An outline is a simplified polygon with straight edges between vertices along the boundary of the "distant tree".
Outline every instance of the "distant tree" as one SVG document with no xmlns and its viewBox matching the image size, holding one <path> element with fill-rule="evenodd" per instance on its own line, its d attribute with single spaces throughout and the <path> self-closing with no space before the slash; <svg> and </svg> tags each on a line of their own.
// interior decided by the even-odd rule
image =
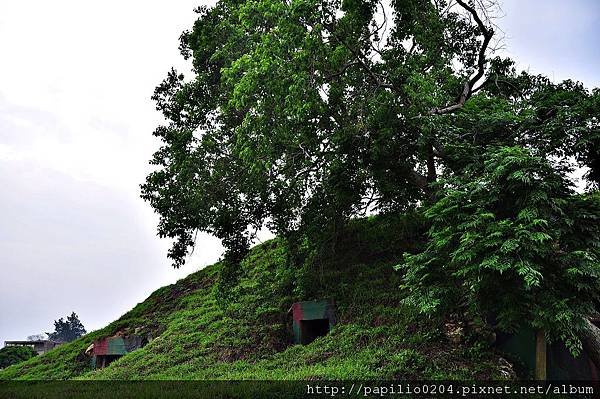
<svg viewBox="0 0 600 399">
<path fill-rule="evenodd" d="M 33 349 L 29 347 L 15 346 L 3 347 L 5 348 L 0 349 L 0 369 L 4 368 L 9 366 L 29 359 L 37 355 L 37 354 Z"/>
<path fill-rule="evenodd" d="M 49 339 L 54 341 L 65 342 L 69 342 L 74 340 L 84 335 L 86 331 L 83 325 L 74 311 L 65 321 L 63 318 L 54 321 L 55 331 L 51 333 L 47 333 Z"/>
<path fill-rule="evenodd" d="M 29 335 L 27 338 L 28 341 L 38 341 L 47 339 L 47 335 L 44 333 L 38 333 L 40 334 Z"/>
</svg>

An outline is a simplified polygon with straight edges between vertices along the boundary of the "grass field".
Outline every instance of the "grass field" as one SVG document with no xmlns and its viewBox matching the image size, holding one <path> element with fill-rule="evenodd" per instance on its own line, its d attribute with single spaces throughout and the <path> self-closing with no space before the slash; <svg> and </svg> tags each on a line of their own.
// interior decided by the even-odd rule
<svg viewBox="0 0 600 399">
<path fill-rule="evenodd" d="M 344 232 L 334 251 L 316 258 L 304 257 L 305 264 L 292 268 L 286 267 L 286 247 L 276 239 L 254 247 L 243 263 L 243 274 L 231 293 L 231 302 L 218 302 L 215 288 L 220 264 L 215 264 L 188 276 L 175 284 L 161 288 L 120 318 L 104 328 L 42 355 L 0 371 L 0 379 L 55 380 L 73 379 L 96 380 L 187 380 L 202 379 L 235 380 L 256 379 L 275 380 L 298 379 L 503 379 L 500 355 L 474 334 L 467 334 L 460 343 L 452 343 L 444 332 L 444 320 L 429 319 L 416 314 L 402 303 L 401 275 L 393 269 L 405 251 L 415 251 L 422 239 L 424 228 L 418 216 L 409 215 L 399 218 L 372 218 L 357 220 Z M 338 322 L 330 333 L 305 346 L 293 344 L 288 310 L 293 301 L 330 298 L 336 302 Z M 146 346 L 124 356 L 103 369 L 93 370 L 84 351 L 94 339 L 120 332 L 145 335 L 152 339 Z"/>
</svg>

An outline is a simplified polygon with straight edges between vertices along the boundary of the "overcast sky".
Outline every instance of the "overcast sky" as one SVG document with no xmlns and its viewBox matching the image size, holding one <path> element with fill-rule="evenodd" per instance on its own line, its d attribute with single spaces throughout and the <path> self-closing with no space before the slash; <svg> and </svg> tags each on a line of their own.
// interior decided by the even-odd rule
<svg viewBox="0 0 600 399">
<path fill-rule="evenodd" d="M 181 270 L 173 270 L 165 256 L 170 243 L 155 237 L 157 219 L 150 207 L 139 198 L 139 186 L 150 169 L 147 163 L 158 144 L 151 132 L 162 121 L 149 97 L 172 65 L 186 69 L 177 49 L 179 33 L 191 26 L 196 16 L 192 10 L 203 2 L 186 0 L 168 1 L 29 1 L 0 0 L 0 340 L 23 339 L 28 335 L 52 330 L 52 321 L 75 310 L 89 331 L 100 328 L 130 309 L 156 289 L 218 259 L 222 250 L 217 240 L 202 235 L 192 260 Z M 505 33 L 508 53 L 519 61 L 519 67 L 560 80 L 568 77 L 582 81 L 589 87 L 600 86 L 600 2 L 593 0 L 504 0 L 503 7 L 505 17 L 498 22 Z"/>
</svg>

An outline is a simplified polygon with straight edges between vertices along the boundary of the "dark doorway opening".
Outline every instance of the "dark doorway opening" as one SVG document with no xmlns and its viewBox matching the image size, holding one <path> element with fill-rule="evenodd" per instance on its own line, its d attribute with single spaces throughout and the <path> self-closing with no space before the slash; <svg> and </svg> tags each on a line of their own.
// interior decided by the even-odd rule
<svg viewBox="0 0 600 399">
<path fill-rule="evenodd" d="M 102 368 L 106 367 L 115 360 L 121 357 L 123 355 L 98 355 L 96 359 L 96 368 Z"/>
<path fill-rule="evenodd" d="M 315 319 L 311 320 L 300 320 L 301 336 L 301 344 L 309 344 L 317 338 L 326 335 L 329 331 L 329 319 Z"/>
</svg>

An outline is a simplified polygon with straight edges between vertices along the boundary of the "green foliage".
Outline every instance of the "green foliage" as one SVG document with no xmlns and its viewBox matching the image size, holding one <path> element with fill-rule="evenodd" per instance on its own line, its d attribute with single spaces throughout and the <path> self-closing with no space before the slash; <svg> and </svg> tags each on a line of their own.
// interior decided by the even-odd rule
<svg viewBox="0 0 600 399">
<path fill-rule="evenodd" d="M 422 253 L 406 256 L 404 285 L 412 294 L 405 300 L 425 313 L 446 312 L 462 309 L 473 319 L 493 320 L 502 329 L 511 331 L 524 326 L 546 330 L 550 337 L 564 341 L 574 354 L 579 352 L 581 344 L 577 336 L 586 315 L 592 312 L 600 292 L 600 203 L 597 198 L 578 195 L 572 192 L 564 171 L 520 147 L 503 147 L 491 150 L 484 155 L 483 171 L 471 170 L 461 176 L 441 181 L 437 201 L 424 213 L 431 222 L 428 245 Z"/>
<path fill-rule="evenodd" d="M 424 187 L 416 185 L 414 170 L 421 170 L 428 156 L 429 118 L 425 117 L 431 107 L 453 101 L 463 79 L 474 70 L 479 33 L 469 18 L 454 8 L 447 13 L 445 1 L 432 3 L 415 0 L 392 1 L 394 26 L 387 31 L 385 41 L 376 19 L 381 10 L 376 1 L 256 0 L 219 0 L 213 8 L 200 8 L 195 26 L 181 36 L 181 52 L 193 62 L 194 72 L 190 80 L 173 70 L 157 88 L 153 97 L 169 123 L 154 132 L 164 142 L 151 161 L 157 168 L 142 187 L 142 195 L 160 215 L 159 234 L 176 240 L 169 254 L 177 268 L 182 265 L 198 230 L 220 237 L 228 251 L 222 286 L 232 283 L 238 275 L 236 270 L 257 230 L 266 227 L 282 238 L 297 235 L 289 244 L 320 243 L 334 237 L 350 218 L 372 211 L 395 212 L 413 208 L 425 197 Z M 413 49 L 406 48 L 406 42 L 413 42 Z"/>
<path fill-rule="evenodd" d="M 38 355 L 31 347 L 17 346 L 11 346 L 0 349 L 0 369 L 2 369 L 12 365 L 29 359 Z"/>
<path fill-rule="evenodd" d="M 175 240 L 169 255 L 175 267 L 182 266 L 199 230 L 219 237 L 227 249 L 216 284 L 221 308 L 235 307 L 237 280 L 244 277 L 243 261 L 258 230 L 266 227 L 286 242 L 285 261 L 277 272 L 282 284 L 276 289 L 309 296 L 314 294 L 313 276 L 335 251 L 351 219 L 367 214 L 392 215 L 421 208 L 434 225 L 424 254 L 407 258 L 407 286 L 423 311 L 466 307 L 479 318 L 493 313 L 502 328 L 513 328 L 520 322 L 547 329 L 575 349 L 580 345 L 574 335 L 595 297 L 598 231 L 592 227 L 596 212 L 591 201 L 571 193 L 563 175 L 567 167 L 584 167 L 590 189 L 600 182 L 600 91 L 569 80 L 555 84 L 546 77 L 517 72 L 511 59 L 490 58 L 485 44 L 493 32 L 485 17 L 493 3 L 404 0 L 391 2 L 384 25 L 381 3 L 376 1 L 258 0 L 218 0 L 213 8 L 200 7 L 195 25 L 181 36 L 181 54 L 193 64 L 193 74 L 187 78 L 173 69 L 152 96 L 167 122 L 153 132 L 163 143 L 150 162 L 157 167 L 142 186 L 142 195 L 160 216 L 158 235 Z"/>
<path fill-rule="evenodd" d="M 411 294 L 407 300 L 425 312 L 465 312 L 478 323 L 487 321 L 509 331 L 523 324 L 546 329 L 550 338 L 562 340 L 576 353 L 581 345 L 577 336 L 598 292 L 598 201 L 573 193 L 565 176 L 576 167 L 585 168 L 585 181 L 591 191 L 600 183 L 600 91 L 569 80 L 556 83 L 545 77 L 516 71 L 513 60 L 490 57 L 488 46 L 493 31 L 486 17 L 492 2 L 392 0 L 385 25 L 380 2 L 345 0 L 218 0 L 214 7 L 198 9 L 198 20 L 181 38 L 181 54 L 194 65 L 189 78 L 172 70 L 154 92 L 154 100 L 167 121 L 153 132 L 163 143 L 150 162 L 156 167 L 142 186 L 142 195 L 160 216 L 158 235 L 175 240 L 169 254 L 175 267 L 182 266 L 199 230 L 220 237 L 227 251 L 218 271 L 216 300 L 227 315 L 240 314 L 238 298 L 258 288 L 236 283 L 247 278 L 244 262 L 257 231 L 266 228 L 278 235 L 284 254 L 279 254 L 274 291 L 304 297 L 316 296 L 324 283 L 316 277 L 326 274 L 353 219 L 368 214 L 390 217 L 419 209 L 432 224 L 427 245 L 420 254 L 406 257 L 404 286 Z M 266 318 L 275 310 L 256 304 Z"/>
<path fill-rule="evenodd" d="M 75 312 L 71 312 L 73 313 L 65 320 L 62 318 L 54 321 L 55 331 L 51 333 L 47 333 L 48 339 L 53 341 L 60 342 L 69 342 L 74 340 L 84 335 L 86 331 L 83 325 Z"/>
</svg>

